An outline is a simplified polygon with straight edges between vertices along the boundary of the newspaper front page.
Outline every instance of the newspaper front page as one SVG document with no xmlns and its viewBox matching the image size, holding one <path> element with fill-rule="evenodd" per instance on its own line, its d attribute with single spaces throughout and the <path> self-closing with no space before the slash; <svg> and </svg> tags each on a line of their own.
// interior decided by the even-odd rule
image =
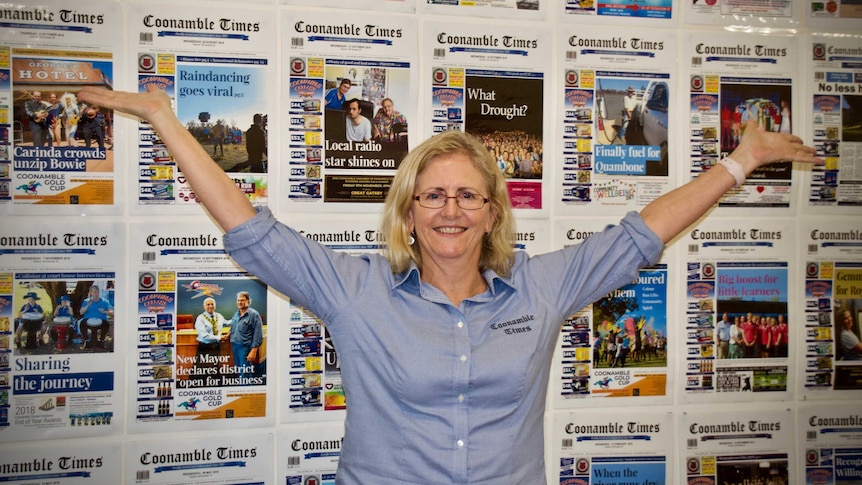
<svg viewBox="0 0 862 485">
<path fill-rule="evenodd" d="M 631 210 L 638 210 L 674 187 L 680 165 L 676 150 L 679 121 L 675 119 L 677 96 L 675 83 L 676 61 L 676 34 L 668 31 L 630 29 L 622 36 L 619 31 L 599 27 L 567 26 L 558 32 L 562 100 L 559 123 L 562 128 L 558 146 L 561 151 L 556 199 L 561 213 L 571 213 L 587 207 L 595 214 L 622 215 Z"/>
<path fill-rule="evenodd" d="M 552 481 L 561 485 L 656 485 L 672 483 L 675 472 L 674 457 L 674 416 L 669 412 L 643 410 L 626 415 L 615 412 L 554 412 L 552 420 L 554 450 L 551 463 L 558 467 L 550 476 L 560 478 Z"/>
<path fill-rule="evenodd" d="M 549 174 L 543 168 L 545 139 L 550 130 L 545 128 L 550 114 L 544 109 L 550 64 L 551 37 L 547 30 L 529 25 L 494 25 L 428 21 L 423 26 L 427 60 L 423 74 L 431 89 L 426 98 L 426 112 L 430 117 L 430 135 L 450 130 L 464 131 L 480 138 L 491 153 L 507 181 L 511 202 L 517 214 L 539 217 L 547 207 Z"/>
<path fill-rule="evenodd" d="M 29 440 L 111 435 L 121 433 L 123 416 L 123 347 L 127 309 L 117 297 L 122 294 L 125 238 L 120 224 L 97 223 L 79 224 L 77 228 L 63 223 L 53 227 L 22 221 L 5 229 L 0 241 L 0 442 L 19 442 Z"/>
<path fill-rule="evenodd" d="M 802 392 L 806 398 L 825 399 L 862 397 L 862 346 L 859 342 L 862 335 L 862 252 L 862 228 L 858 223 L 848 225 L 846 220 L 831 218 L 806 218 L 800 222 L 800 253 L 798 257 L 802 293 L 798 306 L 804 319 L 805 333 L 800 351 Z"/>
<path fill-rule="evenodd" d="M 395 172 L 408 150 L 412 123 L 416 123 L 416 21 L 410 17 L 288 10 L 282 13 L 284 81 L 288 83 L 285 118 L 287 125 L 285 169 L 282 174 L 283 194 L 282 205 L 286 210 L 376 212 L 385 198 Z"/>
<path fill-rule="evenodd" d="M 739 143 L 746 121 L 753 120 L 761 128 L 768 131 L 795 133 L 792 113 L 799 93 L 792 88 L 797 70 L 797 43 L 795 38 L 738 33 L 705 33 L 689 32 L 683 35 L 685 50 L 683 65 L 689 85 L 687 104 L 689 135 L 688 150 L 691 178 L 714 167 L 718 159 L 730 154 Z M 718 202 L 718 208 L 745 209 L 747 214 L 789 215 L 794 208 L 792 193 L 792 163 L 788 161 L 757 168 L 742 187 L 731 189 Z"/>
<path fill-rule="evenodd" d="M 220 484 L 243 485 L 274 485 L 281 482 L 275 481 L 272 473 L 274 460 L 274 434 L 267 432 L 261 432 L 254 434 L 209 434 L 180 439 L 139 440 L 126 443 L 124 451 L 125 470 L 124 475 L 126 484 L 147 485 L 211 485 Z"/>
<path fill-rule="evenodd" d="M 862 441 L 862 415 L 858 406 L 851 402 L 837 403 L 826 406 L 802 406 L 797 411 L 797 457 L 799 465 L 798 477 L 804 476 L 806 485 L 826 485 L 862 483 L 862 450 L 859 446 Z"/>
<path fill-rule="evenodd" d="M 17 444 L 13 447 L 5 447 L 0 458 L 0 482 L 22 485 L 54 485 L 60 483 L 67 485 L 99 485 L 111 483 L 121 483 L 122 443 L 105 440 L 99 441 L 69 440 L 71 441 L 52 441 L 35 444 Z"/>
<path fill-rule="evenodd" d="M 672 375 L 670 371 L 673 357 L 670 352 L 675 344 L 668 327 L 668 318 L 670 290 L 669 263 L 663 258 L 658 264 L 641 270 L 637 279 L 605 296 L 571 316 L 564 322 L 553 360 L 550 389 L 555 406 L 565 408 L 582 406 L 585 400 L 603 399 L 603 405 L 625 405 L 670 402 L 669 386 Z M 559 219 L 552 228 L 556 247 L 578 244 L 594 233 L 601 231 L 605 225 L 617 222 L 612 220 L 581 220 Z"/>
<path fill-rule="evenodd" d="M 123 22 L 119 4 L 87 1 L 76 2 L 76 9 L 68 9 L 64 2 L 49 0 L 38 5 L 26 2 L 4 4 L 0 9 L 0 162 L 0 211 L 5 213 L 37 215 L 116 214 L 121 212 L 116 184 L 120 165 L 115 162 L 115 141 L 112 111 L 83 103 L 77 97 L 78 90 L 86 86 L 113 88 L 118 51 L 116 43 Z"/>
<path fill-rule="evenodd" d="M 277 477 L 278 483 L 289 485 L 334 485 L 338 464 L 340 459 L 344 430 L 341 422 L 332 423 L 317 423 L 313 425 L 306 425 L 296 424 L 279 431 L 277 435 Z"/>
<path fill-rule="evenodd" d="M 788 485 L 802 483 L 796 477 L 796 466 L 794 412 L 789 409 L 740 408 L 732 410 L 687 412 L 678 415 L 677 425 L 680 435 L 681 476 L 685 478 L 679 482 L 689 485 L 710 485 L 771 483 L 775 485 Z"/>
<path fill-rule="evenodd" d="M 679 275 L 684 284 L 679 293 L 684 294 L 679 313 L 685 326 L 680 373 L 681 398 L 686 401 L 713 402 L 720 400 L 755 401 L 788 399 L 793 384 L 790 372 L 793 357 L 790 350 L 801 329 L 799 323 L 790 320 L 792 312 L 791 283 L 795 274 L 793 264 L 796 232 L 790 219 L 757 220 L 729 219 L 709 219 L 694 227 L 679 240 L 681 261 Z"/>
<path fill-rule="evenodd" d="M 133 320 L 134 336 L 129 341 L 129 353 L 133 357 L 129 366 L 130 408 L 129 431 L 150 432 L 210 429 L 214 420 L 219 420 L 219 426 L 243 428 L 268 425 L 274 422 L 274 388 L 268 373 L 275 352 L 268 352 L 268 342 L 276 326 L 275 298 L 266 285 L 234 264 L 224 252 L 220 231 L 214 224 L 196 223 L 173 227 L 157 227 L 144 223 L 135 223 L 130 226 L 130 258 L 136 270 L 135 313 Z"/>
<path fill-rule="evenodd" d="M 268 147 L 269 115 L 275 112 L 275 51 L 276 21 L 274 9 L 219 7 L 217 15 L 207 16 L 199 7 L 137 3 L 128 7 L 129 56 L 137 60 L 137 90 L 143 92 L 152 87 L 165 90 L 172 99 L 177 116 L 203 148 L 255 205 L 268 205 L 271 167 Z M 171 213 L 202 214 L 199 202 L 160 137 L 147 122 L 141 121 L 137 127 L 136 148 L 130 156 L 137 161 L 134 177 L 137 182 L 132 211 L 139 214 Z"/>
<path fill-rule="evenodd" d="M 805 72 L 805 84 L 809 87 L 807 105 L 810 110 L 810 122 L 806 135 L 811 137 L 806 141 L 816 148 L 818 156 L 825 160 L 825 164 L 813 166 L 804 185 L 806 192 L 801 195 L 803 213 L 838 214 L 862 214 L 862 132 L 859 128 L 859 122 L 862 118 L 862 43 L 858 37 L 842 37 L 822 35 L 810 35 L 805 44 L 809 49 L 802 52 L 809 52 Z"/>
</svg>

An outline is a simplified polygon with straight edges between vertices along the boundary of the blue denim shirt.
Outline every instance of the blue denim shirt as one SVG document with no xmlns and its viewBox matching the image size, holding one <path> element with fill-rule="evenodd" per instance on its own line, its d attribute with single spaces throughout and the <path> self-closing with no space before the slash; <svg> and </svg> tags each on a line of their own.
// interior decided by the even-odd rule
<svg viewBox="0 0 862 485">
<path fill-rule="evenodd" d="M 609 292 L 636 279 L 638 267 L 657 262 L 664 245 L 635 212 L 581 244 L 535 257 L 517 251 L 511 277 L 503 278 L 489 270 L 483 274 L 489 290 L 455 306 L 436 288 L 422 281 L 416 268 L 394 275 L 384 257 L 374 254 L 356 256 L 335 252 L 278 223 L 268 209 L 260 208 L 256 217 L 225 235 L 224 247 L 239 265 L 320 317 L 328 327 L 339 356 L 347 402 L 344 442 L 337 477 L 339 484 L 445 483 L 450 484 L 544 483 L 543 416 L 554 344 L 564 319 Z"/>
</svg>

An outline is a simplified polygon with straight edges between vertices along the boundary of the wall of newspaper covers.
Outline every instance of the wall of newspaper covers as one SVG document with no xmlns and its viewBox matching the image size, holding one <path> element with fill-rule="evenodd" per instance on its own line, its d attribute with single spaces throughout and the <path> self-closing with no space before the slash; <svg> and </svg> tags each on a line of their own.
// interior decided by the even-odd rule
<svg viewBox="0 0 862 485">
<path fill-rule="evenodd" d="M 442 0 L 261 0 L 243 3 L 190 1 L 179 5 L 139 1 L 47 1 L 0 7 L 0 480 L 15 483 L 334 483 L 348 401 L 341 386 L 340 363 L 324 321 L 237 267 L 224 254 L 220 231 L 204 213 L 170 153 L 148 124 L 82 103 L 75 94 L 85 85 L 135 91 L 155 86 L 171 94 L 178 117 L 253 203 L 263 205 L 311 239 L 346 253 L 380 252 L 384 243 L 377 231 L 377 214 L 402 157 L 421 140 L 450 129 L 480 135 L 504 173 L 518 222 L 516 248 L 535 255 L 579 242 L 711 167 L 738 144 L 742 124 L 750 118 L 767 130 L 797 133 L 827 161 L 812 170 L 781 163 L 758 171 L 667 248 L 659 264 L 566 320 L 553 356 L 546 420 L 546 483 L 575 484 L 856 484 L 862 465 L 862 364 L 851 347 L 862 331 L 862 7 L 847 0 L 610 1 Z M 226 337 L 243 299 L 259 317 L 259 361 L 238 358 Z M 344 108 L 355 97 L 361 117 L 351 119 Z"/>
</svg>

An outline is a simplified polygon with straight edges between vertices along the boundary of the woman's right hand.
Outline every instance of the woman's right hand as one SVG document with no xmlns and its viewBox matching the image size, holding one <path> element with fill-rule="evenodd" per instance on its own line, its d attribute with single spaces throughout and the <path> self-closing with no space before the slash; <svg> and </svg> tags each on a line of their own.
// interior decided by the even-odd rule
<svg viewBox="0 0 862 485">
<path fill-rule="evenodd" d="M 133 115 L 151 122 L 161 114 L 168 114 L 173 115 L 170 98 L 165 91 L 151 84 L 144 93 L 139 93 L 109 90 L 104 88 L 90 87 L 85 87 L 78 93 L 78 97 L 89 105 L 99 106 Z"/>
</svg>

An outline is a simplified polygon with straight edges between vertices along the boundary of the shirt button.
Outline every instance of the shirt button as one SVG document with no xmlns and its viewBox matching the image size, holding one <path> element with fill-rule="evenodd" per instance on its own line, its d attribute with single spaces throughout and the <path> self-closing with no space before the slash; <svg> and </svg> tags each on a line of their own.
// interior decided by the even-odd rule
<svg viewBox="0 0 862 485">
<path fill-rule="evenodd" d="M 463 440 L 458 440 L 457 443 L 456 443 L 459 448 L 461 448 L 465 445 L 464 444 Z"/>
<path fill-rule="evenodd" d="M 463 328 L 464 324 L 464 323 L 460 321 L 457 323 L 457 327 L 459 328 Z"/>
<path fill-rule="evenodd" d="M 463 402 L 465 398 L 463 394 L 459 394 L 458 396 L 458 400 L 459 402 Z"/>
<path fill-rule="evenodd" d="M 460 358 L 461 363 L 466 362 L 467 358 L 467 356 L 466 355 L 462 355 Z"/>
</svg>

